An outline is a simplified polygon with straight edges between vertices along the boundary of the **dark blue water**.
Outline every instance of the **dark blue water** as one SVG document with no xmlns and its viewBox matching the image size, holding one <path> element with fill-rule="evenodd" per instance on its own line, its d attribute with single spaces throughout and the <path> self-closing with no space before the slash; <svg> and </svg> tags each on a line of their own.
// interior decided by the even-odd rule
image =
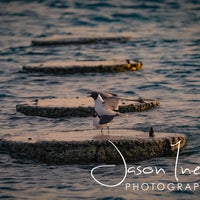
<svg viewBox="0 0 200 200">
<path fill-rule="evenodd" d="M 151 166 L 164 168 L 166 173 L 157 175 L 153 173 L 148 175 L 142 174 L 137 176 L 133 174 L 128 174 L 126 179 L 120 186 L 113 188 L 102 187 L 92 179 L 89 171 L 98 164 L 82 166 L 76 165 L 50 166 L 29 160 L 11 158 L 1 151 L 0 158 L 0 199 L 103 199 L 107 200 L 116 199 L 199 199 L 200 187 L 194 189 L 194 184 L 200 183 L 200 177 L 198 167 L 200 163 L 200 67 L 200 0 L 193 0 L 127 1 L 116 0 L 110 1 L 91 1 L 73 0 L 62 1 L 53 0 L 41 1 L 0 1 L 0 104 L 0 138 L 7 134 L 14 135 L 27 133 L 42 134 L 50 132 L 57 132 L 78 128 L 92 128 L 91 118 L 51 119 L 27 116 L 16 112 L 15 104 L 36 98 L 53 97 L 73 97 L 77 95 L 85 95 L 88 89 L 102 89 L 123 95 L 131 95 L 135 97 L 158 98 L 162 107 L 145 112 L 130 114 L 129 118 L 122 120 L 117 120 L 112 124 L 113 128 L 128 128 L 147 131 L 151 125 L 159 132 L 183 133 L 187 135 L 187 146 L 181 154 L 178 167 L 197 169 L 196 174 L 180 175 L 180 170 L 178 171 L 179 183 L 183 184 L 182 190 L 177 187 L 177 182 L 174 175 L 175 157 L 152 159 L 136 164 L 143 167 Z M 100 75 L 102 74 L 54 76 L 22 73 L 22 66 L 27 63 L 48 61 L 52 60 L 117 59 L 132 58 L 141 60 L 144 64 L 143 71 Z M 83 45 L 47 47 L 30 47 L 31 40 L 36 37 L 59 35 L 73 35 L 77 36 L 104 32 L 113 34 L 124 33 L 133 36 L 134 40 L 128 43 L 114 43 Z M 119 182 L 124 174 L 123 164 L 109 171 L 99 172 L 102 181 L 112 184 Z M 159 187 L 146 189 L 139 186 L 139 190 L 125 187 L 127 183 L 133 184 L 154 183 Z M 173 183 L 175 188 L 166 188 Z M 185 189 L 186 184 L 190 184 L 190 188 Z M 162 184 L 167 187 L 161 191 Z M 130 166 L 136 165 L 129 163 Z"/>
</svg>

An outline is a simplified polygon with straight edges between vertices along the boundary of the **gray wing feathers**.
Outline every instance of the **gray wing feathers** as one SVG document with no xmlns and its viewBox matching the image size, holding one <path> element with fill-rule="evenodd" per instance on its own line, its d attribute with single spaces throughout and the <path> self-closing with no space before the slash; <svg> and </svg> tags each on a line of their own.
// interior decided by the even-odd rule
<svg viewBox="0 0 200 200">
<path fill-rule="evenodd" d="M 105 101 L 105 102 L 108 107 L 114 110 L 118 110 L 118 107 L 120 100 L 119 98 L 111 97 L 103 100 Z"/>
<path fill-rule="evenodd" d="M 103 91 L 105 92 L 100 91 L 102 92 L 98 91 L 96 91 L 97 93 L 101 95 L 101 97 L 105 100 L 107 98 L 113 97 L 117 97 L 118 95 L 113 93 L 107 92 Z"/>
<path fill-rule="evenodd" d="M 99 124 L 106 124 L 112 121 L 115 116 L 116 115 L 102 115 L 100 118 Z"/>
</svg>

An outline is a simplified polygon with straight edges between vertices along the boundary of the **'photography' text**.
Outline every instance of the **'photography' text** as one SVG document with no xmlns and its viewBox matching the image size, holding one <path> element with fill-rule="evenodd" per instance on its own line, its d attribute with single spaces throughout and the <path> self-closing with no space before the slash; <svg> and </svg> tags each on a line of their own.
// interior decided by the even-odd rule
<svg viewBox="0 0 200 200">
<path fill-rule="evenodd" d="M 102 186 L 112 188 L 116 187 L 123 186 L 126 191 L 147 191 L 151 190 L 160 191 L 176 191 L 174 190 L 183 191 L 193 191 L 200 190 L 200 181 L 195 182 L 191 180 L 189 181 L 191 182 L 180 182 L 179 174 L 180 175 L 190 175 L 199 176 L 200 174 L 200 166 L 193 167 L 192 169 L 183 167 L 178 165 L 181 140 L 174 144 L 170 146 L 174 146 L 178 145 L 175 164 L 174 165 L 174 175 L 171 180 L 168 181 L 170 182 L 149 182 L 138 183 L 134 181 L 130 183 L 131 182 L 126 182 L 126 179 L 129 174 L 132 175 L 136 176 L 145 175 L 149 175 L 153 174 L 157 175 L 162 173 L 163 175 L 167 174 L 167 171 L 163 168 L 154 167 L 150 167 L 134 166 L 128 167 L 126 162 L 125 159 L 120 151 L 117 147 L 112 141 L 108 140 L 118 152 L 122 160 L 124 169 L 122 177 L 119 177 L 119 181 L 116 183 L 110 183 L 113 181 L 109 181 L 109 183 L 104 182 L 99 180 L 95 177 L 95 173 L 99 169 L 103 169 L 103 168 L 112 170 L 112 168 L 117 166 L 115 164 L 111 165 L 102 165 L 95 167 L 91 170 L 91 176 L 96 182 Z M 177 173 L 179 169 L 180 173 Z"/>
</svg>

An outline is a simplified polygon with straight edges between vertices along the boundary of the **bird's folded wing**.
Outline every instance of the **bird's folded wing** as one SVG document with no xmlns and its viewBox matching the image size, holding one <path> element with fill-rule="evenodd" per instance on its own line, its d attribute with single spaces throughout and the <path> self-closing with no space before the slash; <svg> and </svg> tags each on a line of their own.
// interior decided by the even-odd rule
<svg viewBox="0 0 200 200">
<path fill-rule="evenodd" d="M 112 121 L 115 116 L 116 115 L 102 115 L 100 118 L 99 124 L 106 124 Z"/>
</svg>

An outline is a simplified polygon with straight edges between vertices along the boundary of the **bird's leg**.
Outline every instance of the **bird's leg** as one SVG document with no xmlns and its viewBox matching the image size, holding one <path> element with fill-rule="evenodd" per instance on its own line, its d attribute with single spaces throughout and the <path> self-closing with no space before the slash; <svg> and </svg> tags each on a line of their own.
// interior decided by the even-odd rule
<svg viewBox="0 0 200 200">
<path fill-rule="evenodd" d="M 103 128 L 101 128 L 101 135 L 103 135 Z"/>
<path fill-rule="evenodd" d="M 109 126 L 107 126 L 108 136 L 110 132 Z"/>
</svg>

